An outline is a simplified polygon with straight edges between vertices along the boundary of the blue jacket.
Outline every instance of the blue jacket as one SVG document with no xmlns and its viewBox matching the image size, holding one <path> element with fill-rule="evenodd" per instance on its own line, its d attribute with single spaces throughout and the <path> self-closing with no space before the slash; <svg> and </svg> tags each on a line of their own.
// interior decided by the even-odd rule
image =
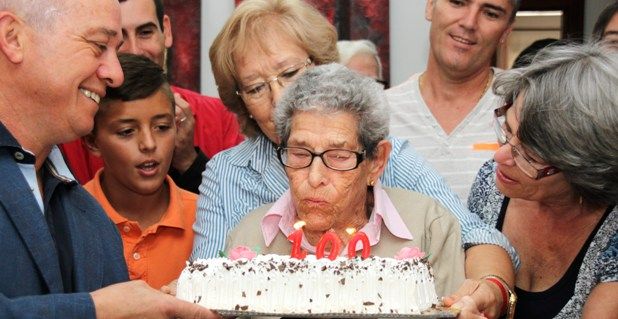
<svg viewBox="0 0 618 319">
<path fill-rule="evenodd" d="M 18 166 L 15 154 L 24 151 L 4 126 L 0 122 L 0 318 L 95 318 L 94 304 L 88 293 L 111 284 L 128 280 L 127 268 L 123 256 L 121 239 L 116 228 L 93 198 L 77 182 L 62 180 L 54 189 L 53 194 L 60 209 L 55 210 L 65 214 L 70 236 L 71 249 L 73 253 L 72 293 L 65 293 L 57 251 L 46 221 L 27 182 Z"/>
</svg>

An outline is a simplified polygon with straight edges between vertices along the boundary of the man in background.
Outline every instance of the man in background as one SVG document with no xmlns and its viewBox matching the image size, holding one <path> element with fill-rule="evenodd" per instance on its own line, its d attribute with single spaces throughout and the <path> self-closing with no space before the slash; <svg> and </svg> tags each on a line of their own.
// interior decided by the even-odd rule
<svg viewBox="0 0 618 319">
<path fill-rule="evenodd" d="M 504 42 L 510 33 L 512 25 L 520 0 L 471 0 L 465 1 L 427 0 L 425 18 L 431 22 L 430 33 L 430 51 L 426 70 L 413 76 L 402 84 L 387 90 L 391 113 L 391 134 L 409 140 L 420 154 L 443 175 L 448 183 L 462 200 L 466 200 L 470 188 L 478 170 L 485 161 L 492 157 L 496 139 L 492 125 L 493 113 L 499 102 L 491 90 L 493 75 L 497 70 L 492 68 L 492 59 L 499 44 Z"/>
<path fill-rule="evenodd" d="M 72 177 L 56 145 L 79 137 L 91 131 L 100 100 L 105 94 L 107 86 L 116 87 L 124 80 L 116 54 L 122 40 L 119 4 L 114 0 L 1 0 L 0 5 L 0 116 L 0 275 L 0 318 L 214 318 L 213 313 L 199 306 L 180 300 L 151 288 L 142 281 L 125 282 L 128 278 L 126 265 L 123 259 L 121 240 L 116 229 L 97 203 Z"/>
<path fill-rule="evenodd" d="M 201 174 L 208 159 L 220 151 L 236 145 L 243 140 L 235 115 L 229 112 L 218 98 L 208 97 L 186 89 L 172 86 L 175 95 L 178 132 L 174 156 L 169 174 L 179 187 L 198 194 L 201 180 Z M 173 43 L 173 38 L 170 18 L 164 12 L 162 0 L 120 0 L 123 42 L 120 51 L 145 56 L 158 64 L 166 70 L 166 53 Z M 81 139 L 62 146 L 66 158 L 79 180 L 84 183 L 90 180 L 102 165 L 101 160 L 89 154 Z"/>
</svg>

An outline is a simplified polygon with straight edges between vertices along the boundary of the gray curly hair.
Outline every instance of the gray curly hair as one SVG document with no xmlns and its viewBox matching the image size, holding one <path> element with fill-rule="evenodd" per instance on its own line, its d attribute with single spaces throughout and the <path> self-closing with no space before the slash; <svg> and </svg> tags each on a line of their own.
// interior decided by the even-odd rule
<svg viewBox="0 0 618 319">
<path fill-rule="evenodd" d="M 292 117 L 298 112 L 313 111 L 328 114 L 340 112 L 347 112 L 353 114 L 358 120 L 358 140 L 365 150 L 369 158 L 375 158 L 377 143 L 386 138 L 389 132 L 389 125 L 388 104 L 382 87 L 372 79 L 358 74 L 339 64 L 334 63 L 313 67 L 309 69 L 297 79 L 295 83 L 288 87 L 276 107 L 274 113 L 274 121 L 277 132 L 281 138 L 282 144 L 285 146 L 290 135 Z"/>
<path fill-rule="evenodd" d="M 494 91 L 508 103 L 512 103 L 519 94 L 523 95 L 523 103 L 517 135 L 523 147 L 537 155 L 544 161 L 560 169 L 577 194 L 589 203 L 595 205 L 602 205 L 616 203 L 618 199 L 618 89 L 618 54 L 602 44 L 595 44 L 551 46 L 540 51 L 534 58 L 528 67 L 506 71 L 496 76 Z"/>
</svg>

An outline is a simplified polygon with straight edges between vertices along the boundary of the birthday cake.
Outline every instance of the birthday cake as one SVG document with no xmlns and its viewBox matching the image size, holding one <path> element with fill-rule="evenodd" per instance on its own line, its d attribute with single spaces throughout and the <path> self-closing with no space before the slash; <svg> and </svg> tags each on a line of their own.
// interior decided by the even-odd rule
<svg viewBox="0 0 618 319">
<path fill-rule="evenodd" d="M 290 314 L 418 314 L 432 307 L 438 300 L 435 289 L 432 271 L 425 258 L 418 258 L 398 260 L 391 258 L 370 257 L 365 259 L 358 257 L 350 259 L 341 257 L 331 260 L 326 258 L 318 259 L 312 255 L 299 259 L 278 255 L 258 255 L 251 259 L 243 258 L 232 260 L 227 258 L 201 259 L 188 264 L 178 280 L 177 294 L 179 298 L 217 310 L 245 311 L 255 313 Z"/>
</svg>

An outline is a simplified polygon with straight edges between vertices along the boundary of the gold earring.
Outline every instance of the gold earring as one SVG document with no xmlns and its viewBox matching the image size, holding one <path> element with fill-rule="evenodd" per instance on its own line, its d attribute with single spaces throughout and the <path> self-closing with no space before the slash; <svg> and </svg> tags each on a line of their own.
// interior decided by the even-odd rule
<svg viewBox="0 0 618 319">
<path fill-rule="evenodd" d="M 375 181 L 373 180 L 369 180 L 368 182 L 368 186 L 369 186 L 373 187 L 375 183 Z"/>
</svg>

